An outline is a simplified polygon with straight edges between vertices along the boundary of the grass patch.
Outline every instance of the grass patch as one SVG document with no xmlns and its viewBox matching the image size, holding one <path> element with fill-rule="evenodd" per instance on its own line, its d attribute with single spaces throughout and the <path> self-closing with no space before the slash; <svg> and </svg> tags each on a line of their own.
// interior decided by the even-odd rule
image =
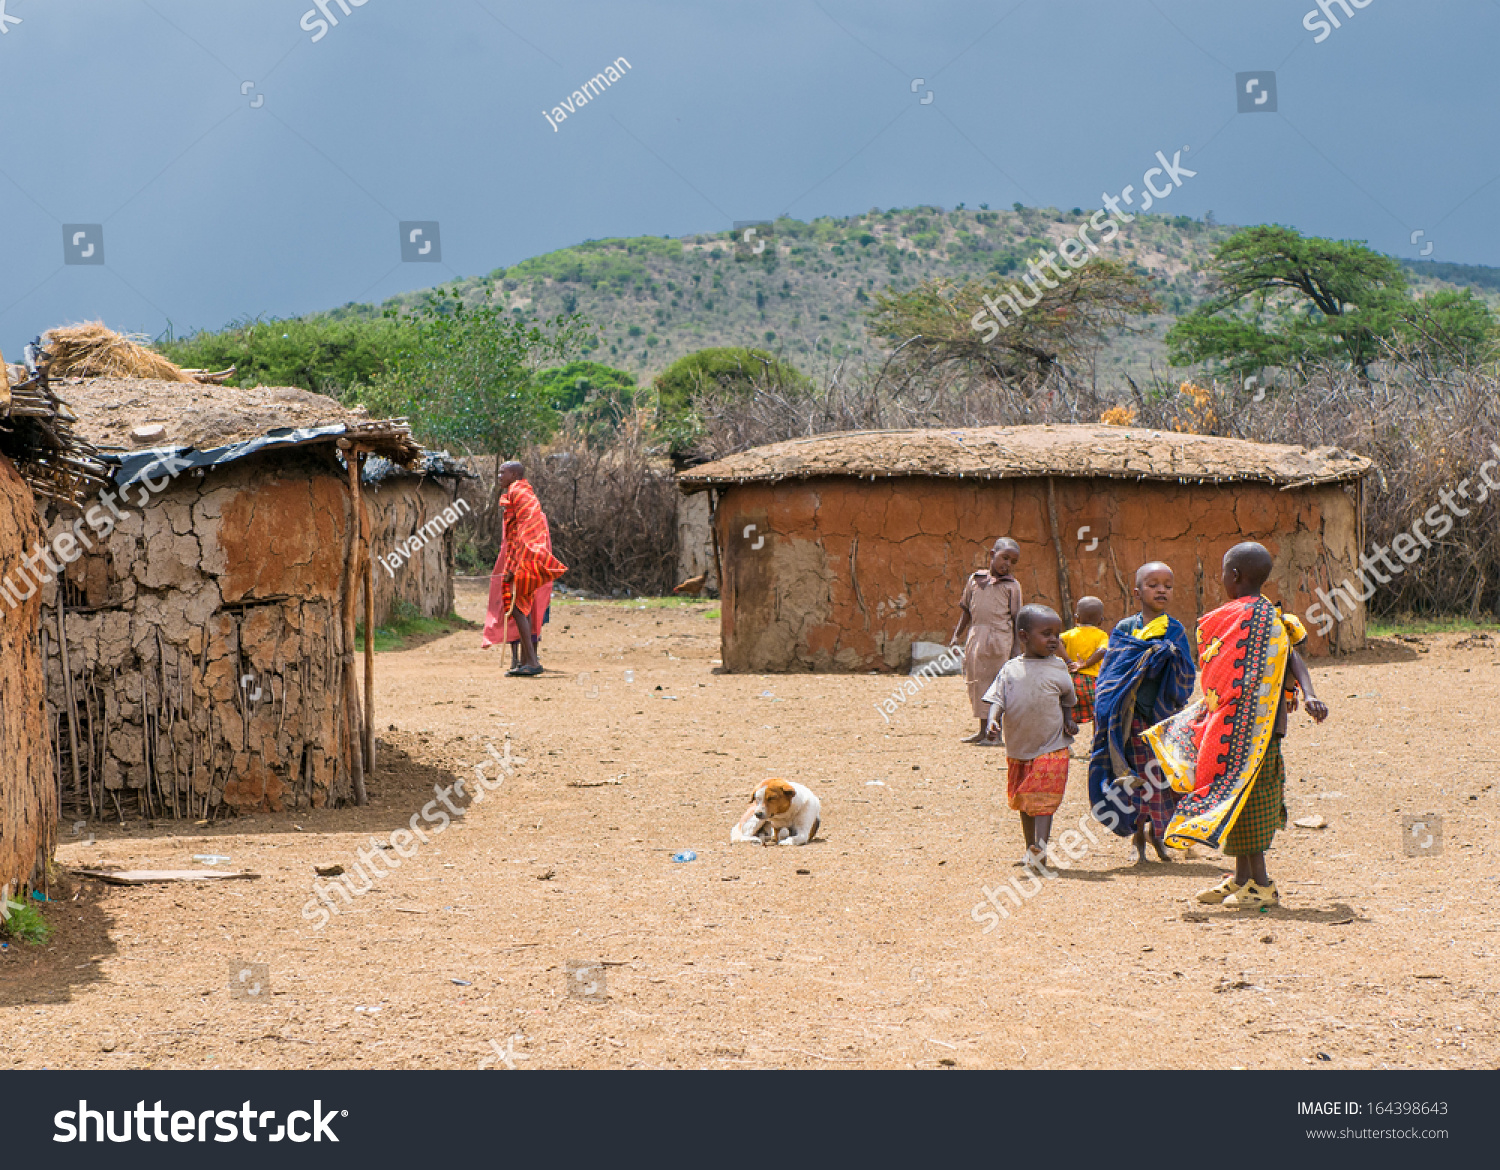
<svg viewBox="0 0 1500 1170">
<path fill-rule="evenodd" d="M 659 597 L 644 597 L 610 601 L 603 604 L 626 608 L 669 609 L 683 609 L 713 603 L 712 599 L 672 596 L 663 596 Z"/>
<path fill-rule="evenodd" d="M 409 640 L 445 634 L 460 629 L 473 628 L 474 624 L 454 613 L 441 618 L 423 617 L 412 603 L 403 599 L 397 599 L 388 625 L 376 627 L 374 635 L 374 648 L 376 652 L 403 650 Z M 356 652 L 364 652 L 364 623 L 356 623 Z"/>
<path fill-rule="evenodd" d="M 6 917 L 0 921 L 0 936 L 33 945 L 45 943 L 52 935 L 53 929 L 46 921 L 39 908 L 28 900 L 20 903 L 11 902 L 6 908 Z"/>
<path fill-rule="evenodd" d="M 566 606 L 601 605 L 624 609 L 683 609 L 690 610 L 707 605 L 718 606 L 717 598 L 705 597 L 700 598 L 671 596 L 630 598 L 626 599 L 586 598 L 572 594 L 564 595 L 553 594 L 551 607 Z M 719 612 L 715 608 L 714 617 Z"/>
<path fill-rule="evenodd" d="M 1444 616 L 1391 615 L 1367 621 L 1367 631 L 1370 636 L 1385 637 L 1408 635 L 1431 635 L 1449 633 L 1465 633 L 1480 630 L 1493 631 L 1499 628 L 1495 622 L 1475 621 L 1466 617 Z"/>
<path fill-rule="evenodd" d="M 707 620 L 718 620 L 721 616 L 721 610 L 717 608 L 705 612 L 702 616 Z"/>
</svg>

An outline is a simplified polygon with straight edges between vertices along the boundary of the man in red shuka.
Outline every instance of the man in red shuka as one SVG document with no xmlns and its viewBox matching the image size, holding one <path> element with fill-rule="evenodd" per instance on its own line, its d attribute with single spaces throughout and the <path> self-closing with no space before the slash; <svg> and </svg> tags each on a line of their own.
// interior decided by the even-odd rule
<svg viewBox="0 0 1500 1170">
<path fill-rule="evenodd" d="M 520 638 L 521 664 L 506 673 L 528 678 L 543 672 L 537 655 L 533 625 L 533 612 L 538 588 L 564 574 L 568 567 L 552 555 L 547 521 L 534 490 L 525 478 L 522 463 L 511 461 L 501 466 L 498 482 L 503 528 L 504 563 L 502 602 L 504 615 L 515 622 Z"/>
</svg>

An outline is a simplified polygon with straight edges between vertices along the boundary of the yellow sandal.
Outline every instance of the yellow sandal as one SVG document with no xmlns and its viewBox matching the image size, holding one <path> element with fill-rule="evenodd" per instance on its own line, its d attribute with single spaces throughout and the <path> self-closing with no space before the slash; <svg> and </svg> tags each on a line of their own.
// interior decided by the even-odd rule
<svg viewBox="0 0 1500 1170">
<path fill-rule="evenodd" d="M 1279 906 L 1279 892 L 1273 880 L 1264 886 L 1257 885 L 1253 880 L 1246 883 L 1244 887 L 1224 898 L 1223 905 L 1239 909 L 1256 909 Z"/>
<path fill-rule="evenodd" d="M 1232 876 L 1228 876 L 1215 886 L 1201 891 L 1196 895 L 1196 899 L 1199 903 L 1210 904 L 1222 904 L 1228 899 L 1236 895 L 1245 888 L 1235 882 Z"/>
</svg>

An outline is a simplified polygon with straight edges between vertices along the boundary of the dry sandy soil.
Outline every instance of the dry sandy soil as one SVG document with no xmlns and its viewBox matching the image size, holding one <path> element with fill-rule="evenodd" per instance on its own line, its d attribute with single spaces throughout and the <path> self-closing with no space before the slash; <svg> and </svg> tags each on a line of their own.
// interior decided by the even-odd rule
<svg viewBox="0 0 1500 1170">
<path fill-rule="evenodd" d="M 1271 857 L 1286 904 L 1263 914 L 1198 907 L 1188 900 L 1222 871 L 1218 856 L 1134 866 L 1125 843 L 1108 835 L 988 933 L 972 914 L 985 886 L 1009 881 L 1021 842 L 1003 795 L 1003 753 L 959 744 L 971 728 L 958 679 L 934 680 L 887 724 L 875 708 L 900 682 L 891 676 L 737 676 L 715 673 L 719 642 L 710 604 L 669 607 L 575 602 L 555 604 L 543 651 L 551 672 L 537 680 L 501 678 L 502 660 L 470 630 L 379 658 L 382 760 L 370 808 L 249 816 L 213 825 L 95 826 L 63 839 L 62 864 L 193 869 L 195 854 L 225 854 L 259 880 L 125 889 L 77 879 L 57 894 L 52 944 L 0 951 L 0 1066 L 140 1068 L 812 1067 L 1494 1067 L 1500 1060 L 1496 985 L 1500 867 L 1496 839 L 1500 643 L 1436 636 L 1419 645 L 1391 642 L 1313 673 L 1334 714 L 1320 729 L 1299 713 L 1287 742 L 1291 817 L 1325 816 L 1325 830 L 1287 829 Z M 373 833 L 384 837 L 508 737 L 521 763 L 499 788 L 317 931 L 303 915 L 318 862 L 350 865 Z M 823 798 L 823 835 L 807 848 L 730 847 L 727 832 L 762 777 L 803 780 Z M 1441 852 L 1405 856 L 1402 816 L 1441 814 Z M 1076 763 L 1060 824 L 1087 817 L 1082 762 Z M 234 972 L 266 963 L 260 995 L 232 997 Z M 601 989 L 567 974 L 575 961 L 607 964 Z M 478 619 L 484 596 L 461 586 L 459 611 Z"/>
</svg>

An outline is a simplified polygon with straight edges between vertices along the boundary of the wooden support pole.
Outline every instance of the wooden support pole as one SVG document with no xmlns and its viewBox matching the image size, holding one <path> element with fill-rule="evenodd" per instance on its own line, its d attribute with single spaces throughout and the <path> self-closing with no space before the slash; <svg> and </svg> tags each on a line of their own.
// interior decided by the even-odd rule
<svg viewBox="0 0 1500 1170">
<path fill-rule="evenodd" d="M 364 685 L 364 729 L 366 773 L 373 777 L 376 765 L 375 744 L 374 687 L 375 662 L 373 644 L 374 629 L 373 564 L 371 548 L 371 525 L 368 510 L 361 494 L 357 496 L 360 518 L 360 526 L 363 548 L 365 607 Z M 358 461 L 362 470 L 367 455 L 361 451 Z"/>
<path fill-rule="evenodd" d="M 1067 563 L 1062 546 L 1056 499 L 1055 482 L 1054 477 L 1047 477 L 1047 506 L 1052 539 L 1057 563 L 1057 573 L 1060 602 L 1063 608 L 1061 615 L 1065 626 L 1069 625 L 1074 611 L 1070 591 Z"/>
<path fill-rule="evenodd" d="M 710 512 L 709 523 L 716 581 L 721 600 L 725 598 L 725 586 L 723 566 L 717 523 L 718 510 L 720 501 L 718 491 L 711 487 L 708 491 Z"/>
<path fill-rule="evenodd" d="M 356 613 L 360 547 L 358 532 L 360 501 L 358 458 L 354 445 L 347 439 L 339 439 L 336 444 L 346 459 L 351 505 L 344 601 L 344 642 L 343 663 L 346 723 L 349 740 L 348 758 L 350 762 L 352 788 L 356 805 L 365 806 L 368 801 L 365 779 L 363 730 L 359 715 L 358 683 L 356 677 L 354 651 L 356 636 Z M 366 630 L 367 645 L 372 633 Z"/>
</svg>

